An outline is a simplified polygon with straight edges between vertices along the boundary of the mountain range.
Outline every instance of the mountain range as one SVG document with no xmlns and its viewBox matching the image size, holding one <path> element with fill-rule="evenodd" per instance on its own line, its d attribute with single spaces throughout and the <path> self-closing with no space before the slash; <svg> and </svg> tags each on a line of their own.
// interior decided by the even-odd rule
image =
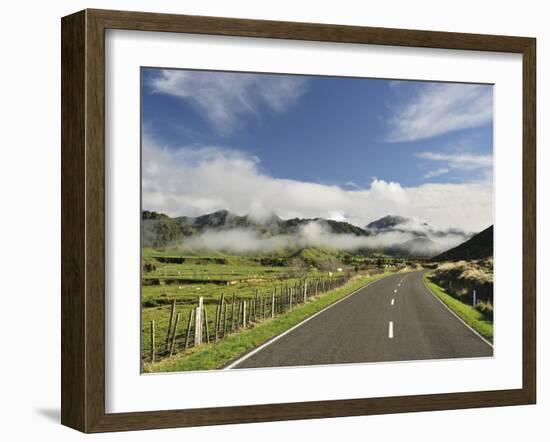
<svg viewBox="0 0 550 442">
<path fill-rule="evenodd" d="M 142 247 L 162 248 L 175 245 L 185 247 L 202 248 L 236 249 L 238 251 L 273 252 L 276 248 L 326 247 L 338 249 L 358 251 L 365 253 L 375 251 L 393 255 L 430 257 L 449 249 L 471 238 L 475 234 L 456 229 L 438 230 L 424 222 L 405 217 L 388 215 L 361 227 L 346 222 L 320 218 L 296 218 L 284 220 L 273 214 L 260 220 L 247 215 L 241 216 L 225 210 L 194 217 L 170 217 L 164 214 L 151 211 L 142 211 Z"/>
</svg>

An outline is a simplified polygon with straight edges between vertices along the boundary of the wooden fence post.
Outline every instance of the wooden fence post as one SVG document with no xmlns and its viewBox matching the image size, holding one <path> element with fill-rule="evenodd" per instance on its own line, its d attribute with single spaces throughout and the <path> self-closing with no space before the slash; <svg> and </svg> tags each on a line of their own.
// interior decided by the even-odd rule
<svg viewBox="0 0 550 442">
<path fill-rule="evenodd" d="M 199 297 L 198 305 L 199 306 L 195 308 L 195 328 L 194 345 L 197 346 L 201 344 L 202 342 L 202 316 L 203 300 L 203 296 Z"/>
<path fill-rule="evenodd" d="M 223 337 L 225 337 L 227 329 L 227 320 L 228 310 L 228 306 L 226 303 L 224 306 L 223 325 Z"/>
<path fill-rule="evenodd" d="M 231 322 L 230 329 L 231 333 L 234 332 L 235 326 L 234 322 L 235 316 L 235 294 L 234 292 L 232 300 L 231 313 Z"/>
<path fill-rule="evenodd" d="M 254 302 L 254 311 L 253 318 L 255 322 L 257 319 L 257 308 L 260 308 L 256 305 L 258 304 L 259 295 L 259 291 L 260 290 L 256 289 L 256 294 Z"/>
<path fill-rule="evenodd" d="M 166 340 L 165 345 L 166 351 L 168 351 L 172 327 L 176 305 L 176 300 L 174 299 L 171 307 L 171 311 L 169 321 L 168 328 L 166 336 Z"/>
<path fill-rule="evenodd" d="M 221 294 L 216 311 L 216 312 L 214 324 L 214 337 L 215 341 L 217 341 L 219 336 L 219 330 L 220 326 L 221 318 L 222 307 L 223 293 Z"/>
<path fill-rule="evenodd" d="M 155 321 L 151 319 L 150 326 L 150 355 L 151 363 L 155 363 Z"/>
<path fill-rule="evenodd" d="M 180 319 L 180 313 L 177 313 L 175 323 L 173 332 L 172 337 L 172 341 L 171 343 L 169 356 L 172 356 L 174 351 L 176 338 L 177 333 L 177 329 Z"/>
<path fill-rule="evenodd" d="M 304 281 L 303 298 L 303 302 L 306 303 L 307 299 L 307 280 Z"/>
<path fill-rule="evenodd" d="M 193 321 L 194 313 L 194 309 L 192 309 L 191 311 L 190 309 L 189 316 L 187 330 L 186 335 L 184 349 L 187 349 L 189 345 L 190 332 Z"/>
<path fill-rule="evenodd" d="M 237 331 L 241 326 L 242 310 L 242 299 L 240 299 L 237 301 L 236 308 L 236 327 Z"/>
<path fill-rule="evenodd" d="M 241 318 L 241 314 L 242 300 L 240 300 L 237 305 L 236 320 L 236 328 L 238 329 L 240 326 Z"/>
<path fill-rule="evenodd" d="M 216 306 L 215 326 L 215 342 L 217 342 L 219 337 L 218 334 L 221 315 L 220 306 L 219 304 L 218 306 Z"/>
<path fill-rule="evenodd" d="M 205 330 L 206 343 L 208 343 L 210 342 L 210 338 L 208 320 L 207 311 L 206 307 L 203 307 L 204 322 Z"/>
<path fill-rule="evenodd" d="M 272 295 L 271 312 L 271 318 L 274 318 L 275 314 L 275 292 L 273 292 Z"/>
<path fill-rule="evenodd" d="M 224 311 L 225 303 L 226 305 L 225 297 L 224 293 L 221 294 L 220 303 L 220 315 L 218 325 L 218 331 L 221 324 L 221 318 Z M 222 334 L 225 335 L 225 332 Z"/>
</svg>

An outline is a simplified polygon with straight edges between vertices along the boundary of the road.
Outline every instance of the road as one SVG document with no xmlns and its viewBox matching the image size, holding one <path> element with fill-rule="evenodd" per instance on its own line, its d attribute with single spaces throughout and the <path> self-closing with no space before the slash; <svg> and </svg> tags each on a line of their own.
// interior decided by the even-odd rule
<svg viewBox="0 0 550 442">
<path fill-rule="evenodd" d="M 493 348 L 445 307 L 426 287 L 422 278 L 424 270 L 409 273 L 395 274 L 372 283 L 288 332 L 276 338 L 230 364 L 227 368 L 248 368 L 297 366 L 370 362 L 477 357 L 488 357 L 493 355 Z"/>
</svg>

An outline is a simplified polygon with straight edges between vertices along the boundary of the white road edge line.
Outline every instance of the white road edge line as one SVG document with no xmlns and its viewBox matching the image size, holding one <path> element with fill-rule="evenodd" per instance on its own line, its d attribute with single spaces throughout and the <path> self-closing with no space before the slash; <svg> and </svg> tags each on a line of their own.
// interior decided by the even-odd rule
<svg viewBox="0 0 550 442">
<path fill-rule="evenodd" d="M 393 299 L 392 297 L 391 303 L 392 307 L 394 305 L 395 301 L 394 297 Z"/>
<path fill-rule="evenodd" d="M 422 278 L 423 284 L 426 290 L 438 301 L 456 318 L 465 326 L 476 335 L 483 341 L 492 348 L 494 349 L 494 346 L 469 325 L 461 318 L 446 305 L 440 298 L 435 295 L 432 291 L 426 284 L 424 280 L 424 278 Z"/>
<path fill-rule="evenodd" d="M 391 321 L 389 322 L 388 335 L 389 339 L 393 339 L 393 321 Z"/>
<path fill-rule="evenodd" d="M 266 347 L 275 342 L 287 334 L 291 332 L 297 328 L 303 325 L 315 317 L 321 314 L 365 288 L 386 278 L 381 278 L 376 280 L 372 281 L 347 295 L 339 300 L 329 305 L 323 309 L 299 323 L 282 333 L 272 338 L 266 342 L 225 367 L 221 370 L 229 370 L 236 366 L 255 354 L 262 350 Z"/>
</svg>

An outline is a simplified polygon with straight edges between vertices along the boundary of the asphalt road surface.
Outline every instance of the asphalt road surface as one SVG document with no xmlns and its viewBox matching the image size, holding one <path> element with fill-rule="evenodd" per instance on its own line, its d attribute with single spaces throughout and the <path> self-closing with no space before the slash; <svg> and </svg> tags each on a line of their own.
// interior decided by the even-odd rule
<svg viewBox="0 0 550 442">
<path fill-rule="evenodd" d="M 493 348 L 445 307 L 429 290 L 423 283 L 423 271 L 401 274 L 396 274 L 374 282 L 290 331 L 240 358 L 227 368 L 277 367 L 370 362 L 479 357 L 489 357 L 493 355 Z"/>
</svg>

